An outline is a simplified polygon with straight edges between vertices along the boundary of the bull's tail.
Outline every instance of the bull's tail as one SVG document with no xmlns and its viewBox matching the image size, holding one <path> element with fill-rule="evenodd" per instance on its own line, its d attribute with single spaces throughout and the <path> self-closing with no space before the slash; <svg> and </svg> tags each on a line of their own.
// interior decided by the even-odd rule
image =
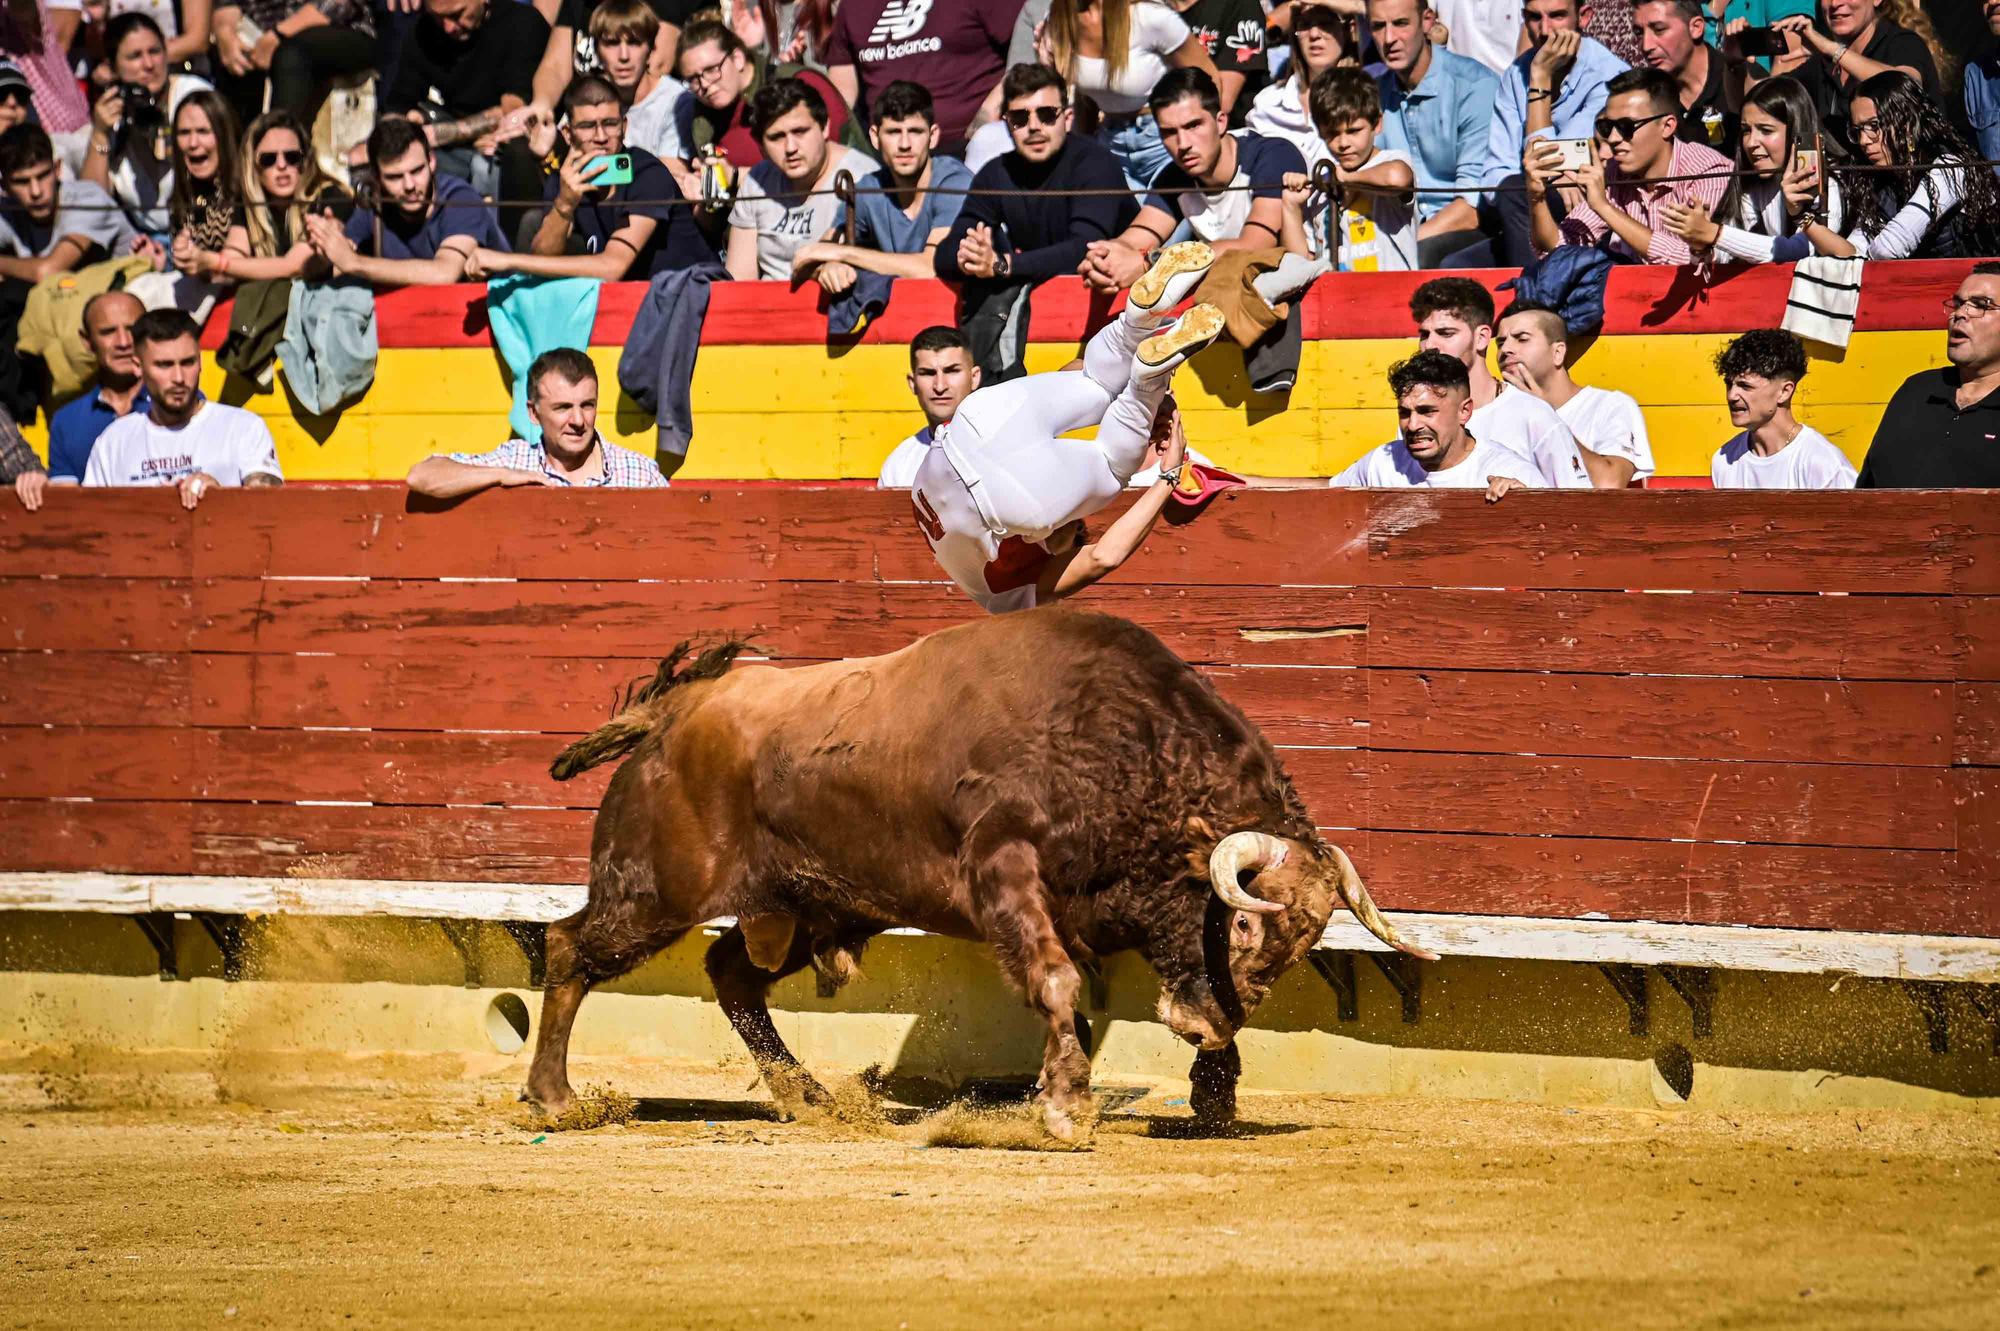
<svg viewBox="0 0 2000 1331">
<path fill-rule="evenodd" d="M 661 662 L 653 678 L 629 685 L 612 720 L 566 747 L 552 762 L 549 773 L 560 782 L 629 753 L 662 723 L 671 700 L 670 691 L 689 683 L 717 678 L 726 673 L 739 655 L 759 650 L 743 640 L 730 640 L 705 648 L 683 667 L 693 644 L 687 641 L 677 644 Z"/>
<path fill-rule="evenodd" d="M 1341 896 L 1357 920 L 1373 934 L 1391 947 L 1425 960 L 1439 960 L 1437 954 L 1408 941 L 1397 932 L 1378 908 L 1346 853 L 1336 845 L 1330 845 L 1337 867 L 1337 882 Z"/>
</svg>

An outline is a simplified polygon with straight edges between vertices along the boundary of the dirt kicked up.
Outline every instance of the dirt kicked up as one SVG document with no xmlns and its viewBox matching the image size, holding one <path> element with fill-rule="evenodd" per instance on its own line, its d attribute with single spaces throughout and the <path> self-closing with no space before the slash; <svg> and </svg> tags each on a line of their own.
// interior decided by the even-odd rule
<svg viewBox="0 0 2000 1331">
<path fill-rule="evenodd" d="M 1158 1090 L 1107 1116 L 1090 1152 L 1052 1153 L 929 1145 L 963 1138 L 891 1108 L 881 1123 L 777 1124 L 740 1073 L 613 1069 L 641 1097 L 633 1121 L 582 1132 L 527 1128 L 505 1077 L 294 1087 L 287 1094 L 118 1108 L 34 1108 L 32 1093 L 0 1095 L 0 1327 L 566 1326 L 896 1328 L 1325 1326 L 1342 1317 L 1454 1326 L 2000 1326 L 2000 1116 L 1877 1112 L 1792 1116 L 1581 1110 L 1490 1103 L 1244 1096 L 1245 1131 L 1223 1141 L 1174 1138 L 1187 1110 Z"/>
</svg>

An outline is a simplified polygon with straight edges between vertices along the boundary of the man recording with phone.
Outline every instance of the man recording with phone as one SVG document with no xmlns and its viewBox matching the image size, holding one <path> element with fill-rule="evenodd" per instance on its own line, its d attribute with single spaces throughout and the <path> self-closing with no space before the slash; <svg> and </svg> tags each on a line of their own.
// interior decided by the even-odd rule
<svg viewBox="0 0 2000 1331">
<path fill-rule="evenodd" d="M 1524 0 L 1523 21 L 1532 45 L 1502 74 L 1481 180 L 1499 217 L 1501 235 L 1491 259 L 1504 266 L 1526 266 L 1533 258 L 1532 229 L 1522 165 L 1525 146 L 1531 141 L 1588 139 L 1606 100 L 1608 81 L 1625 70 L 1627 65 L 1602 44 L 1583 34 L 1594 15 L 1588 0 Z M 1451 260 L 1455 266 L 1472 262 L 1463 250 Z"/>
<path fill-rule="evenodd" d="M 569 147 L 559 171 L 545 185 L 546 210 L 526 255 L 482 246 L 468 258 L 464 275 L 477 281 L 506 271 L 553 277 L 589 277 L 604 281 L 647 280 L 659 272 L 687 268 L 714 261 L 714 253 L 700 233 L 691 207 L 673 202 L 682 196 L 674 177 L 658 158 L 640 147 L 624 147 L 626 120 L 616 89 L 604 79 L 589 74 L 573 82 L 564 97 Z"/>
</svg>

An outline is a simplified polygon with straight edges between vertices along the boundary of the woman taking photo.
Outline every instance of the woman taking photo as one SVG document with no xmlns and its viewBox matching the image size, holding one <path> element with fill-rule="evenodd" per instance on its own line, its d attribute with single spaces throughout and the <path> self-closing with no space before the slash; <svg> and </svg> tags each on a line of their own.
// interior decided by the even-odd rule
<svg viewBox="0 0 2000 1331">
<path fill-rule="evenodd" d="M 255 120 L 244 139 L 241 152 L 242 203 L 220 246 L 193 248 L 187 259 L 193 270 L 225 282 L 266 280 L 312 276 L 325 266 L 308 241 L 304 220 L 307 211 L 330 204 L 346 205 L 348 196 L 322 175 L 316 161 L 306 148 L 307 139 L 302 124 L 288 111 L 271 111 Z M 176 261 L 182 258 L 181 237 L 176 238 Z"/>
<path fill-rule="evenodd" d="M 1749 263 L 1794 262 L 1814 254 L 1848 257 L 1856 251 L 1844 235 L 1846 211 L 1840 185 L 1826 170 L 1847 160 L 1837 143 L 1823 136 L 1809 90 L 1791 77 L 1775 77 L 1758 84 L 1746 100 L 1741 116 L 1735 174 L 1712 216 L 1696 206 L 1668 203 L 1661 214 L 1667 228 L 1687 240 L 1691 248 L 1712 250 L 1719 260 Z M 1800 161 L 1801 151 L 1819 156 Z"/>
<path fill-rule="evenodd" d="M 1849 108 L 1851 135 L 1868 167 L 1909 169 L 1849 173 L 1851 243 L 1870 259 L 1962 257 L 1993 254 L 2000 243 L 2000 189 L 1990 169 L 1970 165 L 1980 159 L 1918 82 L 1898 70 L 1873 76 L 1859 84 Z"/>
<path fill-rule="evenodd" d="M 111 80 L 92 108 L 91 134 L 78 176 L 107 190 L 120 204 L 135 230 L 163 243 L 171 225 L 165 201 L 173 189 L 171 126 L 184 99 L 211 86 L 193 75 L 169 74 L 165 40 L 157 23 L 145 13 L 129 12 L 114 17 L 104 29 Z"/>
<path fill-rule="evenodd" d="M 1284 79 L 1259 91 L 1246 118 L 1238 118 L 1245 129 L 1256 134 L 1286 139 L 1298 147 L 1310 168 L 1329 154 L 1312 121 L 1308 107 L 1308 92 L 1312 79 L 1328 67 L 1358 64 L 1353 21 L 1325 4 L 1297 4 L 1291 9 L 1291 56 Z"/>
<path fill-rule="evenodd" d="M 1053 0 L 1043 36 L 1044 61 L 1069 80 L 1075 94 L 1092 99 L 1102 116 L 1096 134 L 1113 153 L 1134 189 L 1147 187 L 1170 160 L 1145 103 L 1154 86 L 1171 67 L 1197 67 L 1214 77 L 1217 69 L 1197 37 L 1174 10 L 1156 0 Z"/>
</svg>

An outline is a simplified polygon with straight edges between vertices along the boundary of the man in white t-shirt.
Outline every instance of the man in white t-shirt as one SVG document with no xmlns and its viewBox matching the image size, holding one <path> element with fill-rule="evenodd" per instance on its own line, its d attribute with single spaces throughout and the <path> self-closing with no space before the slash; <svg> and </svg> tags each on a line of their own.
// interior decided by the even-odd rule
<svg viewBox="0 0 2000 1331">
<path fill-rule="evenodd" d="M 1723 379 L 1731 422 L 1743 430 L 1719 449 L 1712 462 L 1711 481 L 1717 489 L 1851 489 L 1858 474 L 1850 460 L 1821 433 L 1795 420 L 1791 404 L 1808 364 L 1803 343 L 1796 335 L 1780 329 L 1751 330 L 1731 341 L 1716 358 L 1716 368 Z"/>
<path fill-rule="evenodd" d="M 1635 398 L 1616 390 L 1578 385 L 1567 372 L 1568 330 L 1560 314 L 1544 304 L 1516 299 L 1499 316 L 1496 339 L 1503 381 L 1544 401 L 1554 408 L 1575 438 L 1592 481 L 1599 488 L 1623 488 L 1654 474 L 1654 461 L 1643 414 Z"/>
<path fill-rule="evenodd" d="M 725 264 L 733 280 L 792 280 L 795 254 L 809 243 L 830 238 L 841 204 L 831 191 L 835 176 L 844 168 L 857 180 L 881 169 L 879 163 L 865 154 L 829 141 L 829 108 L 817 89 L 803 80 L 786 77 L 763 86 L 752 97 L 748 117 L 766 159 L 745 173 L 730 215 Z"/>
<path fill-rule="evenodd" d="M 910 343 L 910 371 L 907 381 L 927 422 L 925 426 L 899 443 L 884 462 L 878 477 L 878 488 L 910 489 L 938 428 L 951 420 L 960 402 L 981 385 L 981 371 L 972 358 L 967 341 L 959 330 L 945 324 L 923 329 Z"/>
<path fill-rule="evenodd" d="M 133 324 L 132 333 L 150 406 L 146 411 L 129 413 L 107 427 L 92 448 L 83 480 L 85 486 L 175 485 L 185 508 L 194 509 L 209 488 L 281 486 L 282 474 L 271 434 L 259 415 L 207 400 L 199 390 L 200 354 L 197 325 L 186 312 L 170 308 L 148 312 Z"/>
<path fill-rule="evenodd" d="M 1419 349 L 1439 350 L 1459 360 L 1467 368 L 1473 414 L 1468 428 L 1477 439 L 1498 445 L 1533 464 L 1545 484 L 1553 488 L 1591 488 L 1594 482 L 1573 434 L 1549 404 L 1523 390 L 1498 382 L 1490 371 L 1486 354 L 1494 334 L 1494 303 L 1486 287 L 1468 278 L 1438 278 L 1420 285 L 1411 298 L 1410 311 L 1417 325 Z"/>
<path fill-rule="evenodd" d="M 1362 488 L 1485 488 L 1489 502 L 1497 501 L 1512 490 L 1537 486 L 1542 480 L 1533 465 L 1496 444 L 1475 437 L 1468 429 L 1472 413 L 1468 372 L 1462 362 L 1442 351 L 1423 351 L 1391 368 L 1388 379 L 1397 399 L 1399 437 L 1360 458 L 1328 483 L 1332 486 Z"/>
</svg>

